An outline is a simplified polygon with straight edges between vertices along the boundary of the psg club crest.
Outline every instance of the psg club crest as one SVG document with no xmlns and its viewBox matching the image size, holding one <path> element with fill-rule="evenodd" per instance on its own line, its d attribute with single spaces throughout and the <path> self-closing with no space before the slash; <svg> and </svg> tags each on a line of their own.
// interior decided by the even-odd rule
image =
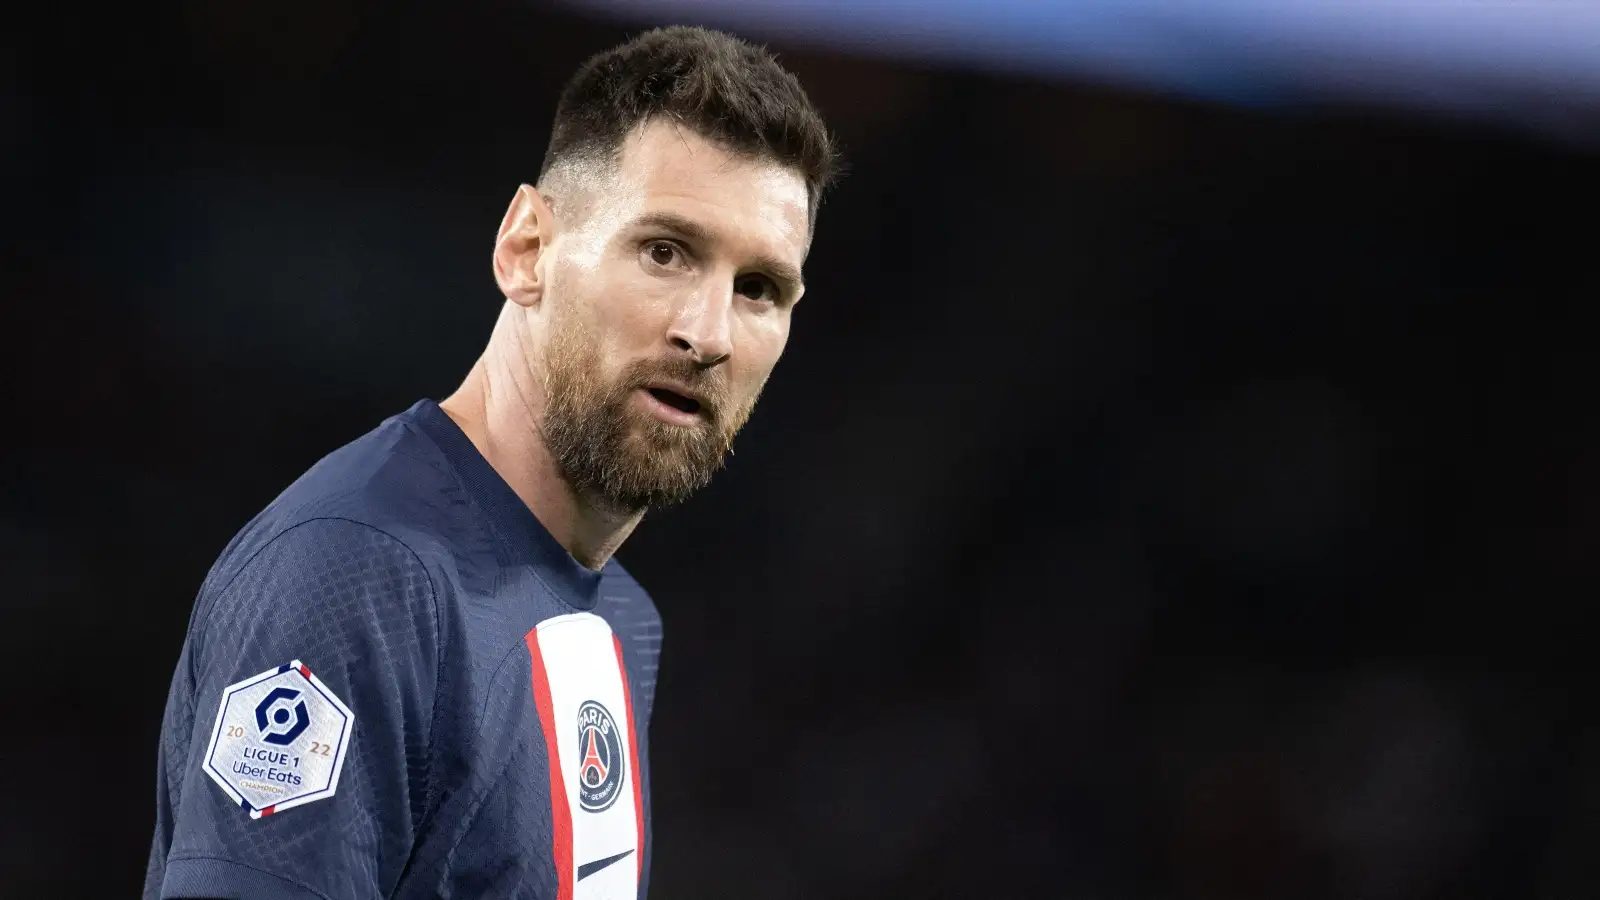
<svg viewBox="0 0 1600 900">
<path fill-rule="evenodd" d="M 607 709 L 599 703 L 591 700 L 583 702 L 578 711 L 579 754 L 578 795 L 581 808 L 588 812 L 599 813 L 610 807 L 621 793 L 625 772 L 625 754 L 615 721 Z"/>
<path fill-rule="evenodd" d="M 229 797 L 254 819 L 334 795 L 351 736 L 354 714 L 299 659 L 224 688 L 204 762 L 204 770 Z"/>
</svg>

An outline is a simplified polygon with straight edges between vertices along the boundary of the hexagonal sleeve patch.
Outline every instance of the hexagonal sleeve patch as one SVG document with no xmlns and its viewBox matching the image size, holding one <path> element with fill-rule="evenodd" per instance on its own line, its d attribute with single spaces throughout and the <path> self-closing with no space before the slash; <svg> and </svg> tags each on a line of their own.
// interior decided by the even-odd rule
<svg viewBox="0 0 1600 900">
<path fill-rule="evenodd" d="M 203 764 L 208 775 L 254 819 L 334 795 L 353 729 L 354 717 L 350 709 L 298 660 L 233 684 L 225 688 Z"/>
</svg>

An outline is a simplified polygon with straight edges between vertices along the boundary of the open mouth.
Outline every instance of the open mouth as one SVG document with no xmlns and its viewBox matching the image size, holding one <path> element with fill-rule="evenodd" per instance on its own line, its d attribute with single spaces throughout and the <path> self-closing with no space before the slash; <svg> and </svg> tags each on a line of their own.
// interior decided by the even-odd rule
<svg viewBox="0 0 1600 900">
<path fill-rule="evenodd" d="M 666 405 L 690 414 L 698 414 L 701 410 L 701 404 L 695 399 L 678 394 L 670 390 L 662 388 L 651 387 L 647 389 L 654 398 Z"/>
</svg>

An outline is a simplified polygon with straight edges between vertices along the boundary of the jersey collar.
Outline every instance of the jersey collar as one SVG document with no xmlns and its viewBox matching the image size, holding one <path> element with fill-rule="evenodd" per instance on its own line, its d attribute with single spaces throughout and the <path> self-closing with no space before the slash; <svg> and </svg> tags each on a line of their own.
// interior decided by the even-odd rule
<svg viewBox="0 0 1600 900">
<path fill-rule="evenodd" d="M 474 500 L 478 502 L 517 561 L 531 564 L 551 587 L 561 592 L 563 600 L 573 607 L 584 610 L 593 609 L 597 602 L 602 573 L 583 566 L 557 541 L 476 448 L 456 423 L 433 400 L 421 400 L 410 410 L 416 422 L 441 450 L 451 465 L 461 476 Z"/>
</svg>

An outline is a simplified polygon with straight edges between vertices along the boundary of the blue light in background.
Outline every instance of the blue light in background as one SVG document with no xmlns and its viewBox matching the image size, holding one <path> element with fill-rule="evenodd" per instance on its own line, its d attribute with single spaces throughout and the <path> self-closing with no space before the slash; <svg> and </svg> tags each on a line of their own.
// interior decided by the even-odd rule
<svg viewBox="0 0 1600 900">
<path fill-rule="evenodd" d="M 732 28 L 757 39 L 784 39 L 873 54 L 900 56 L 1178 92 L 1223 102 L 1254 105 L 1325 99 L 1351 99 L 1490 115 L 1532 126 L 1593 135 L 1600 130 L 1600 0 L 1377 2 L 1366 0 L 1076 0 L 802 0 L 568 0 L 575 5 L 642 24 L 693 22 Z"/>
</svg>

